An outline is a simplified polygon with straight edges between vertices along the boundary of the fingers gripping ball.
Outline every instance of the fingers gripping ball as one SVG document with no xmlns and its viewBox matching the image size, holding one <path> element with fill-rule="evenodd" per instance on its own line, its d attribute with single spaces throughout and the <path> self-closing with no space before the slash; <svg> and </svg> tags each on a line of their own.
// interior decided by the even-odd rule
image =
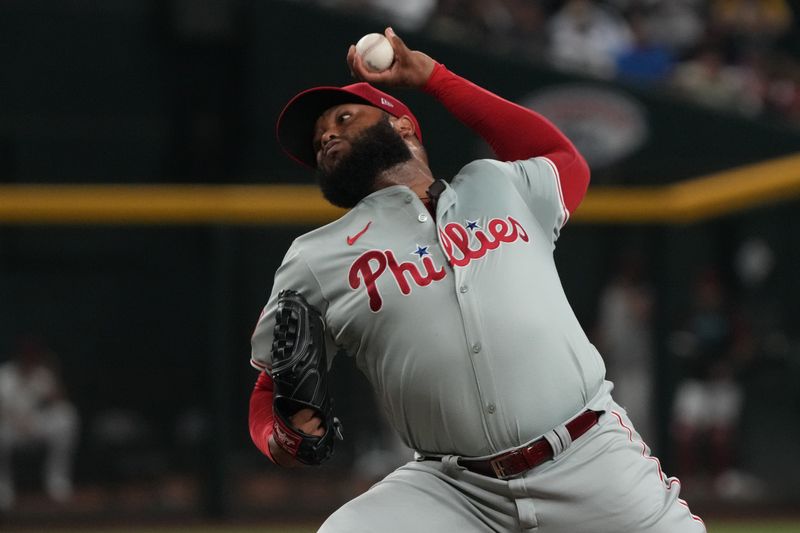
<svg viewBox="0 0 800 533">
<path fill-rule="evenodd" d="M 273 411 L 275 415 L 275 429 L 274 434 L 276 443 L 299 461 L 308 464 L 320 464 L 332 456 L 335 438 L 341 440 L 341 426 L 338 419 L 332 416 L 333 403 L 328 393 L 327 380 L 328 372 L 324 336 L 325 326 L 319 311 L 307 302 L 302 295 L 294 291 L 285 290 L 279 294 L 272 351 L 272 376 L 274 384 Z M 310 435 L 293 426 L 291 419 L 300 409 L 311 409 L 323 419 L 325 433 L 321 436 Z"/>
<path fill-rule="evenodd" d="M 379 33 L 371 33 L 362 37 L 356 44 L 356 51 L 361 57 L 364 63 L 368 69 L 374 72 L 380 72 L 390 68 L 394 60 L 394 51 L 388 39 L 383 35 Z"/>
</svg>

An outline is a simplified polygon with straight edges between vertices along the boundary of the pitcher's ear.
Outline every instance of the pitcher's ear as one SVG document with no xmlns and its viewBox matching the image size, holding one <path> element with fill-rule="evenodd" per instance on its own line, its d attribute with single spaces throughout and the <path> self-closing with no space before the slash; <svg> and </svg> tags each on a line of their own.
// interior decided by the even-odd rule
<svg viewBox="0 0 800 533">
<path fill-rule="evenodd" d="M 393 117 L 391 121 L 393 128 L 404 138 L 416 135 L 415 127 L 412 121 L 405 115 L 398 117 Z"/>
</svg>

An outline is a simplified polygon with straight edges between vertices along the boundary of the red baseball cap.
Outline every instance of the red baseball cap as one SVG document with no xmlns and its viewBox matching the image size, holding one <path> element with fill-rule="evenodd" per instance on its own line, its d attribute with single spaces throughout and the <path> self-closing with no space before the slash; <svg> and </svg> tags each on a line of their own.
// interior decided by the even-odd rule
<svg viewBox="0 0 800 533">
<path fill-rule="evenodd" d="M 417 138 L 421 141 L 422 139 L 419 123 L 408 107 L 399 100 L 388 94 L 377 89 L 365 82 L 340 87 L 317 87 L 306 90 L 293 97 L 282 111 L 278 119 L 276 130 L 278 142 L 290 158 L 309 167 L 316 168 L 316 156 L 312 144 L 313 131 L 317 120 L 323 112 L 334 106 L 347 103 L 365 104 L 380 108 L 395 117 L 407 116 L 414 125 Z"/>
</svg>

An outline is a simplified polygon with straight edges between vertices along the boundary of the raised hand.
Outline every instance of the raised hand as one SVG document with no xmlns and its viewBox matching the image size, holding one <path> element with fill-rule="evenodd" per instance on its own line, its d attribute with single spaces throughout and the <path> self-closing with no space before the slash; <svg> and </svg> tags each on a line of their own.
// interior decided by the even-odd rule
<svg viewBox="0 0 800 533">
<path fill-rule="evenodd" d="M 351 45 L 347 54 L 347 63 L 354 78 L 374 84 L 389 86 L 418 88 L 423 87 L 429 78 L 436 63 L 431 57 L 419 51 L 410 50 L 389 26 L 384 33 L 394 49 L 395 59 L 390 69 L 380 72 L 373 72 L 367 69 L 360 56 L 356 53 L 355 45 Z"/>
</svg>

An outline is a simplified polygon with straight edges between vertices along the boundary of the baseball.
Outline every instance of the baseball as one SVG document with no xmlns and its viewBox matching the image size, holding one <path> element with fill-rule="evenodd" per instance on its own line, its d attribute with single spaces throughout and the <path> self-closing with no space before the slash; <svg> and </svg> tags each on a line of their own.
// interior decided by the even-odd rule
<svg viewBox="0 0 800 533">
<path fill-rule="evenodd" d="M 380 72 L 386 70 L 391 66 L 394 59 L 394 51 L 388 39 L 383 35 L 379 33 L 371 33 L 362 37 L 356 44 L 356 52 L 361 56 L 364 63 L 369 70 L 375 72 Z"/>
</svg>

